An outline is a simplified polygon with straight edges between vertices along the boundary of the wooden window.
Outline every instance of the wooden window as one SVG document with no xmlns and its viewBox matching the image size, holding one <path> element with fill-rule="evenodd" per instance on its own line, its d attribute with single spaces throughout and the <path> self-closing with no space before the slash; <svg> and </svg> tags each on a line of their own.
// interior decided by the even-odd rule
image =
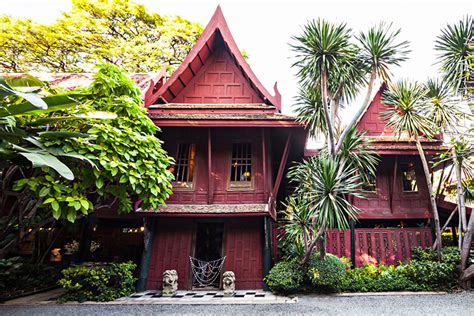
<svg viewBox="0 0 474 316">
<path fill-rule="evenodd" d="M 232 148 L 232 152 L 230 174 L 230 187 L 245 188 L 251 187 L 252 183 L 252 158 L 251 143 L 235 143 Z"/>
<path fill-rule="evenodd" d="M 401 168 L 401 170 L 403 189 L 404 192 L 418 192 L 418 188 L 416 178 L 415 167 L 414 163 L 410 162 L 411 163 L 402 164 L 400 170 Z"/>
<path fill-rule="evenodd" d="M 367 177 L 367 182 L 364 183 L 362 187 L 364 191 L 372 192 L 376 192 L 376 176 L 372 174 L 368 174 Z"/>
<path fill-rule="evenodd" d="M 174 170 L 175 181 L 174 185 L 178 187 L 191 188 L 194 181 L 195 162 L 196 156 L 196 149 L 195 144 L 188 144 L 179 144 L 176 157 L 176 162 Z"/>
</svg>

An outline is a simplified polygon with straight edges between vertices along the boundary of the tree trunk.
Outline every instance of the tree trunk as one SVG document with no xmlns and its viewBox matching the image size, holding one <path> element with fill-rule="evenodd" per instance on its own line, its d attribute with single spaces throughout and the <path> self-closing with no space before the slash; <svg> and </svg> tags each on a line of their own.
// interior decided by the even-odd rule
<svg viewBox="0 0 474 316">
<path fill-rule="evenodd" d="M 467 231 L 467 227 L 466 210 L 464 195 L 463 192 L 462 183 L 461 164 L 459 163 L 455 149 L 453 148 L 452 153 L 453 151 L 453 157 L 452 157 L 456 174 L 457 187 L 458 203 L 458 207 L 460 212 L 461 218 L 461 226 L 463 231 Z"/>
<path fill-rule="evenodd" d="M 362 105 L 358 111 L 353 117 L 349 124 L 346 127 L 340 137 L 337 143 L 337 145 L 334 152 L 338 152 L 340 150 L 345 139 L 351 130 L 353 126 L 357 123 L 360 118 L 365 112 L 370 103 L 370 99 L 372 92 L 374 83 L 376 78 L 376 74 L 375 69 L 373 69 L 369 80 L 367 93 Z"/>
<path fill-rule="evenodd" d="M 328 107 L 328 92 L 327 73 L 324 64 L 322 68 L 320 83 L 321 87 L 321 92 L 322 104 L 325 117 L 327 125 L 328 133 L 328 146 L 330 155 L 335 155 L 335 144 L 334 129 L 333 124 L 330 113 Z"/>
<path fill-rule="evenodd" d="M 431 206 L 434 220 L 436 239 L 440 241 L 436 245 L 437 252 L 439 261 L 441 258 L 441 254 L 442 242 L 440 224 L 439 216 L 437 208 L 436 200 L 431 180 L 429 167 L 421 144 L 418 136 L 415 136 L 415 140 L 417 149 L 419 153 L 420 159 L 421 159 L 424 172 L 427 183 L 430 199 Z"/>
<path fill-rule="evenodd" d="M 471 214 L 466 232 L 465 231 L 464 237 L 462 241 L 461 254 L 461 270 L 463 271 L 466 269 L 468 261 L 471 246 L 472 240 L 472 236 L 474 229 L 474 214 Z M 461 235 L 461 232 L 459 232 L 459 235 Z"/>
</svg>

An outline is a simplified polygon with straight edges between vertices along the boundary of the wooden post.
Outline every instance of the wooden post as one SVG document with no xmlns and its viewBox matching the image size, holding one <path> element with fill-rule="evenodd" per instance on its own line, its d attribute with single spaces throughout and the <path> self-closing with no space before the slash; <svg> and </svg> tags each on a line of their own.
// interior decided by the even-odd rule
<svg viewBox="0 0 474 316">
<path fill-rule="evenodd" d="M 457 226 L 453 225 L 451 227 L 452 234 L 453 244 L 456 246 L 458 246 L 458 240 L 456 232 L 456 227 Z"/>
<path fill-rule="evenodd" d="M 397 176 L 398 168 L 398 156 L 396 156 L 395 159 L 394 166 L 393 170 L 394 170 L 392 182 L 392 184 L 390 188 L 390 197 L 389 195 L 390 203 L 390 210 L 392 214 L 393 212 L 393 196 L 395 191 L 396 185 Z"/>
<path fill-rule="evenodd" d="M 84 262 L 90 259 L 91 255 L 90 249 L 92 241 L 92 235 L 93 231 L 92 230 L 91 216 L 90 214 L 86 216 L 85 216 L 83 220 L 82 234 L 80 242 L 77 256 L 75 262 L 79 264 Z"/>
<path fill-rule="evenodd" d="M 267 177 L 267 173 L 266 166 L 267 168 L 266 162 L 267 164 L 266 151 L 266 141 L 265 136 L 266 138 L 265 129 L 263 128 L 261 128 L 261 136 L 262 142 L 261 140 L 262 146 L 262 158 L 263 164 L 262 168 L 263 174 L 263 180 L 264 194 L 264 198 L 266 202 L 268 200 L 268 196 Z"/>
<path fill-rule="evenodd" d="M 207 140 L 208 148 L 208 204 L 212 204 L 213 202 L 213 186 L 212 165 L 212 136 L 211 129 L 212 128 L 208 127 L 208 142 Z"/>
<path fill-rule="evenodd" d="M 353 219 L 349 219 L 350 229 L 350 244 L 351 262 L 351 268 L 354 269 L 356 265 L 355 259 L 356 260 L 355 252 L 356 248 L 355 241 L 355 224 Z"/>
<path fill-rule="evenodd" d="M 155 222 L 154 218 L 148 217 L 143 217 L 144 229 L 144 244 L 139 271 L 139 277 L 136 288 L 137 292 L 145 291 L 146 289 L 148 278 L 148 273 L 150 265 L 151 257 L 153 250 L 153 245 L 155 234 L 156 229 L 155 228 Z"/>
<path fill-rule="evenodd" d="M 271 218 L 269 217 L 264 217 L 263 220 L 264 241 L 263 250 L 263 277 L 265 278 L 268 274 L 271 268 L 271 237 L 270 232 Z M 262 288 L 266 291 L 270 291 L 266 283 L 264 283 Z"/>
</svg>

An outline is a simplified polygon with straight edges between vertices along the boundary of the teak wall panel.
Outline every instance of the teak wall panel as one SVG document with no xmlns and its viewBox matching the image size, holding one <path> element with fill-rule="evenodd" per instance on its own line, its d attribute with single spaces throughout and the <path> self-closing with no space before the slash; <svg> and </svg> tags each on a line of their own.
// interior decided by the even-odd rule
<svg viewBox="0 0 474 316">
<path fill-rule="evenodd" d="M 395 156 L 381 156 L 382 159 L 377 169 L 376 181 L 377 193 L 368 193 L 366 199 L 355 198 L 353 203 L 363 211 L 357 216 L 361 219 L 379 218 L 427 218 L 431 217 L 429 206 L 429 198 L 426 182 L 420 160 L 418 156 L 399 156 L 395 183 L 393 179 Z M 411 161 L 415 163 L 415 171 L 418 188 L 418 192 L 403 192 L 400 165 Z M 389 201 L 392 194 L 392 202 Z M 395 185 L 392 189 L 393 183 Z"/>
<path fill-rule="evenodd" d="M 218 47 L 211 57 L 193 78 L 176 96 L 171 102 L 176 103 L 209 103 L 213 104 L 232 103 L 264 103 L 264 100 L 259 96 L 255 90 L 237 67 L 234 61 L 224 47 Z"/>
<path fill-rule="evenodd" d="M 262 147 L 261 132 L 259 128 L 213 128 L 212 133 L 212 165 L 213 199 L 212 203 L 219 204 L 262 203 L 266 203 L 263 175 Z M 173 188 L 173 194 L 166 202 L 173 204 L 208 204 L 208 178 L 207 139 L 207 128 L 164 128 L 161 138 L 164 142 L 164 147 L 171 156 L 175 157 L 178 144 L 183 143 L 196 143 L 196 168 L 194 185 L 192 189 Z M 252 144 L 252 186 L 247 189 L 233 189 L 229 187 L 229 179 L 232 144 L 239 142 L 247 142 Z M 272 158 L 270 150 L 267 150 L 267 191 L 273 186 L 270 167 Z M 267 143 L 267 149 L 271 145 Z"/>
</svg>

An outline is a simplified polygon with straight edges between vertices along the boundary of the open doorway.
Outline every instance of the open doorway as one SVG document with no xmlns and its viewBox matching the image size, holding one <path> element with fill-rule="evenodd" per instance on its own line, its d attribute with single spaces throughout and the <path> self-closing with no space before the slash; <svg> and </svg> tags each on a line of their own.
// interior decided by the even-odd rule
<svg viewBox="0 0 474 316">
<path fill-rule="evenodd" d="M 224 225 L 223 223 L 215 222 L 202 222 L 196 224 L 196 234 L 195 238 L 193 271 L 192 286 L 197 289 L 202 288 L 219 288 L 221 270 L 223 263 L 223 247 Z M 205 278 L 207 282 L 203 282 L 203 275 L 207 276 Z"/>
</svg>

